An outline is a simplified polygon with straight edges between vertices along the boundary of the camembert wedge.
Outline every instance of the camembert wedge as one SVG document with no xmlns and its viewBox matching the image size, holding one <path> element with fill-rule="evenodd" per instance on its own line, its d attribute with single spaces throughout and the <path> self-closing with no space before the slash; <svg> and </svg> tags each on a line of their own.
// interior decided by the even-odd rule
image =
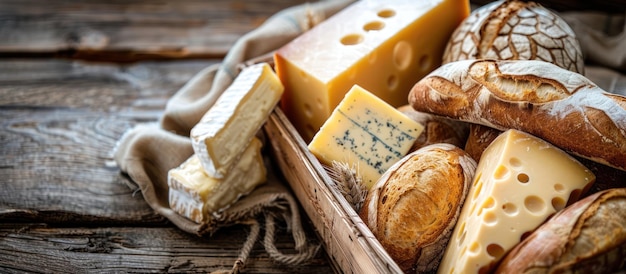
<svg viewBox="0 0 626 274">
<path fill-rule="evenodd" d="M 223 178 L 257 132 L 262 126 L 282 96 L 284 88 L 274 72 L 267 63 L 259 63 L 243 69 L 231 85 L 224 92 L 196 125 L 192 129 L 190 133 L 193 148 L 206 172 L 210 177 Z"/>
<path fill-rule="evenodd" d="M 262 142 L 257 138 L 253 138 L 231 171 L 224 178 L 218 179 L 207 175 L 200 163 L 199 157 L 195 154 L 179 166 L 170 170 L 168 174 L 169 196 L 170 207 L 179 214 L 197 223 L 205 222 L 210 214 L 216 213 L 234 203 L 240 196 L 248 194 L 257 186 L 266 182 L 266 170 L 261 152 Z"/>
</svg>

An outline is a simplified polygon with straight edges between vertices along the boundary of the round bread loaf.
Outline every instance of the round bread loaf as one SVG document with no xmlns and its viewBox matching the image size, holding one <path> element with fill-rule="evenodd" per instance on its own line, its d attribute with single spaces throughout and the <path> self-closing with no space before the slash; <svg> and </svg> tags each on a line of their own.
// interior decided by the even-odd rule
<svg viewBox="0 0 626 274">
<path fill-rule="evenodd" d="M 450 144 L 441 143 L 427 146 L 408 154 L 386 171 L 369 192 L 361 210 L 360 215 L 384 248 L 404 272 L 431 272 L 436 270 L 457 220 L 476 169 L 476 162 L 461 149 Z"/>
</svg>

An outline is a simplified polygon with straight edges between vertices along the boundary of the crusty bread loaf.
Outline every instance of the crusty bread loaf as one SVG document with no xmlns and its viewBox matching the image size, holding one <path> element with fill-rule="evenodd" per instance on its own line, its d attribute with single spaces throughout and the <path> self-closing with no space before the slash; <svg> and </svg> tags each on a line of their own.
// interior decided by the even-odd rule
<svg viewBox="0 0 626 274">
<path fill-rule="evenodd" d="M 409 94 L 409 103 L 417 110 L 484 125 L 501 130 L 512 128 L 524 131 L 541 138 L 569 152 L 626 171 L 626 97 L 605 92 L 583 76 L 543 61 L 527 60 L 505 61 L 483 60 L 465 60 L 445 64 L 417 82 Z"/>
<path fill-rule="evenodd" d="M 409 104 L 398 107 L 398 110 L 415 121 L 423 125 L 424 126 L 424 130 L 416 140 L 410 150 L 409 153 L 425 146 L 438 143 L 448 143 L 460 147 L 464 147 L 469 131 L 469 124 L 458 120 L 454 120 L 439 116 L 414 110 Z"/>
<path fill-rule="evenodd" d="M 579 201 L 559 212 L 527 237 L 504 257 L 497 270 L 498 273 L 612 273 L 623 268 L 626 264 L 626 258 L 623 254 L 626 250 L 626 188 L 619 188 L 602 191 Z"/>
<path fill-rule="evenodd" d="M 496 137 L 502 133 L 502 131 L 498 130 L 488 127 L 475 124 L 470 125 L 470 129 L 466 143 L 464 149 L 475 161 L 479 162 L 483 152 Z"/>
<path fill-rule="evenodd" d="M 424 147 L 407 155 L 387 170 L 369 192 L 359 214 L 388 253 L 405 272 L 430 272 L 436 270 L 457 220 L 475 172 L 476 162 L 461 149 L 450 144 L 441 143 Z"/>
<path fill-rule="evenodd" d="M 563 68 L 579 73 L 584 74 L 584 61 L 582 50 L 574 32 L 567 23 L 556 13 L 532 1 L 500 0 L 476 8 L 457 28 L 451 37 L 444 52 L 443 63 L 472 59 L 523 60 L 540 60 L 558 65 Z"/>
</svg>

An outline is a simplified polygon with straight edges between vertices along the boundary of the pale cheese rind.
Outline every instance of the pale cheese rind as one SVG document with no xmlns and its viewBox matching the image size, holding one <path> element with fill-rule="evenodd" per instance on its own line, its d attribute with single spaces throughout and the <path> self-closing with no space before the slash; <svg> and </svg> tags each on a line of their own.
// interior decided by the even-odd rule
<svg viewBox="0 0 626 274">
<path fill-rule="evenodd" d="M 349 89 L 356 83 L 395 107 L 406 104 L 408 93 L 415 82 L 440 65 L 445 47 L 450 36 L 455 29 L 469 13 L 469 0 L 439 0 L 419 1 L 411 0 L 389 1 L 363 0 L 358 1 L 319 24 L 279 49 L 274 56 L 277 74 L 285 86 L 285 94 L 281 103 L 281 107 L 305 141 L 308 143 Z"/>
<path fill-rule="evenodd" d="M 168 172 L 169 199 L 170 207 L 179 214 L 197 223 L 202 223 L 207 221 L 211 214 L 215 214 L 224 209 L 236 201 L 242 196 L 250 192 L 257 186 L 266 182 L 266 170 L 261 152 L 262 142 L 255 136 L 246 148 L 234 167 L 224 178 L 219 179 L 207 175 L 200 163 L 199 157 L 196 153 L 179 166 Z"/>
<path fill-rule="evenodd" d="M 522 238 L 535 229 L 553 214 L 578 199 L 595 181 L 595 176 L 588 169 L 562 150 L 532 135 L 511 129 L 498 136 L 485 150 L 480 159 L 472 185 L 437 273 L 490 273 L 502 256 L 520 242 Z"/>
<path fill-rule="evenodd" d="M 254 136 L 261 127 L 282 96 L 284 87 L 271 68 L 267 63 L 259 63 L 243 69 L 234 81 L 223 93 L 214 104 L 191 130 L 190 135 L 194 151 L 198 156 L 202 165 L 210 177 L 223 178 Z"/>
<path fill-rule="evenodd" d="M 331 166 L 333 161 L 348 163 L 351 166 L 356 166 L 363 183 L 369 188 L 376 182 L 389 167 L 406 155 L 417 138 L 422 132 L 424 127 L 365 89 L 355 85 L 346 95 L 317 133 L 309 144 L 308 148 L 322 163 Z"/>
</svg>

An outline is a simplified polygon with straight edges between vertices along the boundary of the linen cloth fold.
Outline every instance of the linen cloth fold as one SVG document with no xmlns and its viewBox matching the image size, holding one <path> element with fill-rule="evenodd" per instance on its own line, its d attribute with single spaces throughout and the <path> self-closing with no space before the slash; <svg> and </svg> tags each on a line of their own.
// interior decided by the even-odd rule
<svg viewBox="0 0 626 274">
<path fill-rule="evenodd" d="M 184 231 L 199 235 L 211 234 L 220 228 L 236 224 L 247 224 L 252 226 L 250 236 L 242 249 L 242 253 L 230 272 L 239 272 L 259 233 L 259 222 L 264 221 L 266 234 L 263 242 L 267 252 L 276 262 L 293 265 L 302 264 L 315 255 L 320 246 L 310 244 L 302 228 L 298 204 L 290 191 L 276 175 L 270 161 L 266 159 L 268 174 L 267 182 L 241 198 L 235 203 L 223 211 L 212 215 L 207 223 L 197 224 L 173 211 L 169 206 L 167 176 L 169 170 L 180 165 L 194 153 L 189 136 L 189 132 L 232 82 L 246 62 L 264 57 L 271 57 L 272 52 L 349 4 L 348 0 L 323 1 L 299 5 L 281 11 L 267 19 L 262 25 L 238 39 L 221 63 L 206 68 L 196 74 L 168 100 L 164 113 L 158 123 L 138 125 L 126 132 L 119 140 L 113 156 L 119 167 L 137 184 L 147 203 L 156 211 Z M 273 245 L 274 220 L 283 219 L 291 233 L 295 243 L 296 254 L 282 255 Z"/>
</svg>

